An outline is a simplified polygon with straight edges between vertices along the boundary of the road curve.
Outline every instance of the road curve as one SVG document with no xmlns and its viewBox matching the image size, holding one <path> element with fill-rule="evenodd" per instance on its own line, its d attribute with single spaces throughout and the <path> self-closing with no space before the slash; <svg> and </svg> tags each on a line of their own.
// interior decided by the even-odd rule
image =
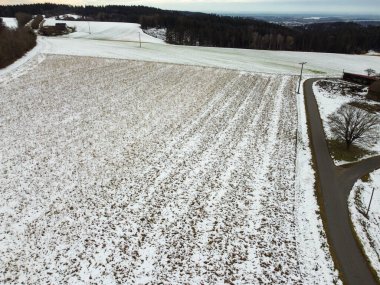
<svg viewBox="0 0 380 285">
<path fill-rule="evenodd" d="M 379 285 L 378 281 L 371 271 L 368 263 L 362 253 L 352 231 L 348 207 L 348 196 L 355 182 L 364 175 L 376 169 L 380 168 L 380 156 L 369 159 L 353 164 L 348 167 L 336 167 L 330 155 L 326 141 L 322 123 L 312 86 L 314 82 L 321 79 L 310 79 L 305 81 L 304 86 L 304 94 L 308 120 L 311 136 L 311 142 L 318 172 L 323 206 L 326 220 L 325 225 L 330 246 L 335 255 L 338 268 L 340 270 L 344 283 L 350 285 Z"/>
</svg>

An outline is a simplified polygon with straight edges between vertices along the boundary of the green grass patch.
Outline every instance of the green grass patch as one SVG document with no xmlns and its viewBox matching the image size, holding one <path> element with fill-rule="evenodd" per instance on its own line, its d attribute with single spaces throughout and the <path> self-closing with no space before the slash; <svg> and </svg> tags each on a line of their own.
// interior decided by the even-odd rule
<svg viewBox="0 0 380 285">
<path fill-rule="evenodd" d="M 361 177 L 362 182 L 369 182 L 370 180 L 370 174 L 367 174 Z"/>
<path fill-rule="evenodd" d="M 350 149 L 346 149 L 346 143 L 336 139 L 334 140 L 327 140 L 328 145 L 330 153 L 334 158 L 335 160 L 353 162 L 364 157 L 365 156 L 374 154 L 374 153 L 365 149 L 355 145 L 351 145 Z"/>
<path fill-rule="evenodd" d="M 309 71 L 315 74 L 326 74 L 326 72 L 320 71 L 319 70 L 307 69 Z"/>
<path fill-rule="evenodd" d="M 364 102 L 360 102 L 354 101 L 355 102 L 350 102 L 349 105 L 356 107 L 371 113 L 380 113 L 380 104 L 376 105 L 369 104 Z"/>
</svg>

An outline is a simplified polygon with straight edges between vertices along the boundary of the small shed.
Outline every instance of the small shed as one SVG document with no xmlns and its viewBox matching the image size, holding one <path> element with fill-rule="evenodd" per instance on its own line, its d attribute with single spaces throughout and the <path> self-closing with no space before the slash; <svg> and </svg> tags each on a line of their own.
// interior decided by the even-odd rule
<svg viewBox="0 0 380 285">
<path fill-rule="evenodd" d="M 61 31 L 63 31 L 67 29 L 67 27 L 66 23 L 56 23 L 55 26 L 56 30 Z"/>
<path fill-rule="evenodd" d="M 375 82 L 377 79 L 377 78 L 365 75 L 356 74 L 344 72 L 343 75 L 343 80 L 349 81 L 350 82 L 359 84 L 363 85 L 368 86 Z"/>
<path fill-rule="evenodd" d="M 380 80 L 378 80 L 376 81 L 370 85 L 368 92 L 368 98 L 378 101 L 380 101 Z"/>
</svg>

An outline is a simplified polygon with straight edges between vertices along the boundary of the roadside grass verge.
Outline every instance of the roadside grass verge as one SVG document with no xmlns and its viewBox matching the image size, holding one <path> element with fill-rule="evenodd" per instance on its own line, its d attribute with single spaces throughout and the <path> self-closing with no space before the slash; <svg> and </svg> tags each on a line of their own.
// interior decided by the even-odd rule
<svg viewBox="0 0 380 285">
<path fill-rule="evenodd" d="M 380 113 L 380 104 L 376 105 L 372 105 L 364 102 L 353 101 L 355 102 L 350 102 L 349 105 L 353 106 L 371 113 Z"/>
<path fill-rule="evenodd" d="M 336 160 L 341 161 L 354 162 L 366 156 L 375 154 L 375 153 L 366 149 L 360 147 L 356 145 L 351 145 L 350 149 L 348 150 L 345 143 L 339 140 L 335 139 L 327 139 L 327 142 L 331 156 Z"/>
<path fill-rule="evenodd" d="M 328 73 L 319 70 L 307 69 L 309 71 L 315 74 L 326 74 Z"/>
</svg>

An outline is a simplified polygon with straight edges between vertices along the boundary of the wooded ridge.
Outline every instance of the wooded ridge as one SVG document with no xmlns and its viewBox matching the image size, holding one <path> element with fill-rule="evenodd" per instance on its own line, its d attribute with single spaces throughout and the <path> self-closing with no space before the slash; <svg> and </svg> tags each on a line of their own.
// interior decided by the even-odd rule
<svg viewBox="0 0 380 285">
<path fill-rule="evenodd" d="M 66 14 L 75 14 L 83 16 L 85 20 L 92 21 L 124 22 L 139 23 L 143 29 L 154 28 L 165 28 L 167 42 L 171 44 L 252 49 L 280 50 L 322 52 L 358 54 L 366 53 L 370 50 L 380 50 L 380 27 L 372 26 L 366 27 L 356 23 L 348 22 L 310 24 L 291 28 L 251 18 L 223 16 L 212 14 L 164 10 L 142 6 L 75 6 L 55 4 L 31 4 L 29 5 L 22 5 L 0 6 L 0 17 L 14 17 L 17 12 L 22 12 L 34 15 L 42 14 L 48 17 Z"/>
<path fill-rule="evenodd" d="M 34 32 L 28 27 L 23 26 L 16 29 L 11 29 L 6 27 L 0 17 L 0 68 L 3 68 L 11 64 L 31 49 L 36 46 L 36 36 Z"/>
</svg>

